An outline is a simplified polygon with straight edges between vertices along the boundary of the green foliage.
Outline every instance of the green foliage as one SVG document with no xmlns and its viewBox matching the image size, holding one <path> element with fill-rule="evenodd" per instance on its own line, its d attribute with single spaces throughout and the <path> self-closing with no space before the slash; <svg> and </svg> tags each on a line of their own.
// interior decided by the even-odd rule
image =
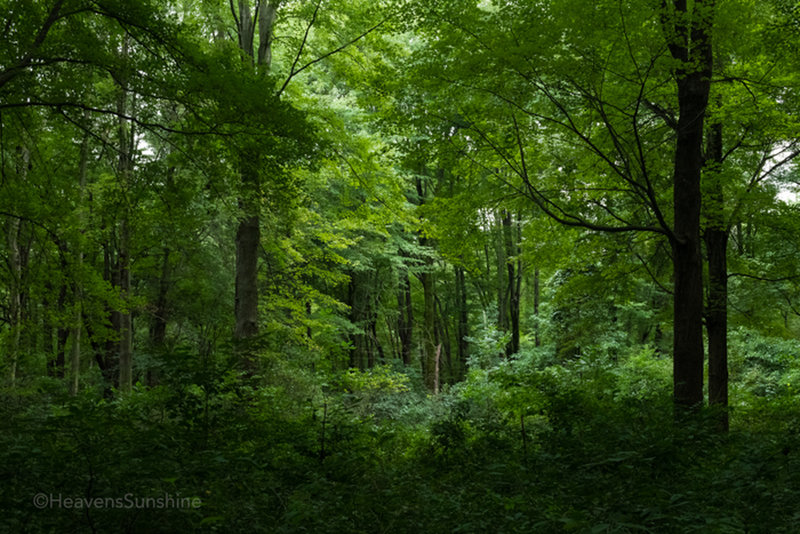
<svg viewBox="0 0 800 534">
<path fill-rule="evenodd" d="M 218 2 L 133 0 L 0 1 L 6 15 L 0 58 L 0 503 L 3 532 L 643 532 L 795 532 L 800 521 L 800 321 L 798 317 L 798 205 L 787 200 L 798 179 L 797 7 L 785 0 L 720 2 L 714 30 L 715 74 L 707 123 L 723 125 L 724 162 L 706 165 L 703 187 L 705 226 L 729 228 L 731 433 L 717 433 L 718 411 L 673 414 L 670 348 L 672 240 L 651 231 L 673 227 L 674 72 L 656 1 L 340 0 L 278 3 L 271 68 L 252 64 L 242 51 L 228 4 Z M 239 221 L 258 213 L 258 336 L 232 344 Z M 180 509 L 34 507 L 39 493 L 70 498 L 185 497 L 200 503 Z M 113 389 L 123 334 L 121 315 L 133 316 L 133 391 Z M 519 313 L 519 349 L 509 356 L 514 302 Z M 433 352 L 439 355 L 439 393 L 431 387 Z M 78 349 L 76 392 L 69 363 L 72 348 Z M 602 234 L 590 229 L 627 226 L 633 232 Z M 253 354 L 254 366 L 243 366 L 242 352 Z"/>
<path fill-rule="evenodd" d="M 764 335 L 757 331 L 744 328 L 739 328 L 731 333 L 729 349 L 730 373 L 734 377 L 735 397 L 742 404 L 757 402 L 757 398 L 772 399 L 795 395 L 800 384 L 800 343 L 794 339 L 785 339 Z"/>
<path fill-rule="evenodd" d="M 388 367 L 340 373 L 324 395 L 314 392 L 314 382 L 276 374 L 259 388 L 244 385 L 222 357 L 207 360 L 189 351 L 174 352 L 161 371 L 163 385 L 149 389 L 138 387 L 126 398 L 109 402 L 90 392 L 70 399 L 56 381 L 29 391 L 3 392 L 1 461 L 4 484 L 0 492 L 9 527 L 39 531 L 79 529 L 86 524 L 86 510 L 34 509 L 29 502 L 38 492 L 95 497 L 180 495 L 200 498 L 200 508 L 161 510 L 92 509 L 88 513 L 96 529 L 112 529 L 121 522 L 141 531 L 320 532 L 406 531 L 432 524 L 435 532 L 528 532 L 532 530 L 593 532 L 791 532 L 797 517 L 791 505 L 798 497 L 798 407 L 793 395 L 776 396 L 769 402 L 753 402 L 734 413 L 732 433 L 725 438 L 708 430 L 703 416 L 677 426 L 670 414 L 668 361 L 656 357 L 650 347 L 642 347 L 619 357 L 618 366 L 599 360 L 544 366 L 532 355 L 472 370 L 466 381 L 436 398 L 422 399 L 409 389 L 409 377 Z"/>
</svg>

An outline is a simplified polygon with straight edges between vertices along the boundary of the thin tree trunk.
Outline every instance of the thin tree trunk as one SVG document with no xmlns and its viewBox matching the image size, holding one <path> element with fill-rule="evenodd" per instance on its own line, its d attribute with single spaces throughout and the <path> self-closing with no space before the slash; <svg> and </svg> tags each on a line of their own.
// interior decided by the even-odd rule
<svg viewBox="0 0 800 534">
<path fill-rule="evenodd" d="M 133 332 L 132 311 L 130 307 L 131 295 L 131 280 L 129 246 L 130 240 L 130 233 L 128 221 L 122 220 L 119 262 L 120 266 L 120 291 L 125 308 L 119 313 L 120 324 L 119 369 L 119 391 L 124 394 L 131 392 L 132 384 Z"/>
<path fill-rule="evenodd" d="M 540 294 L 540 271 L 537 265 L 534 270 L 534 314 L 536 321 L 534 334 L 535 340 L 535 346 L 537 347 L 541 346 L 541 342 L 539 320 Z"/>
<path fill-rule="evenodd" d="M 449 326 L 447 319 L 451 314 L 444 307 L 442 300 L 437 294 L 435 297 L 436 308 L 438 311 L 435 318 L 438 344 L 439 348 L 444 350 L 444 355 L 447 366 L 448 376 L 452 378 L 454 375 L 452 364 L 452 357 L 451 336 Z M 440 361 L 440 372 L 442 367 Z"/>
<path fill-rule="evenodd" d="M 69 331 L 66 327 L 59 325 L 55 327 L 55 343 L 54 350 L 55 358 L 52 362 L 52 376 L 59 378 L 65 378 L 65 366 L 66 348 Z M 67 304 L 67 282 L 62 282 L 59 289 L 59 294 L 55 309 L 60 312 L 64 312 Z M 65 260 L 62 260 L 62 272 L 67 273 L 67 264 Z M 66 250 L 62 250 L 62 258 L 66 258 Z"/>
<path fill-rule="evenodd" d="M 22 231 L 22 221 L 16 217 L 9 220 L 9 227 L 7 233 L 7 240 L 9 255 L 9 264 L 12 278 L 9 290 L 9 313 L 11 334 L 8 351 L 9 359 L 9 382 L 12 389 L 16 383 L 20 348 L 22 324 L 22 309 L 23 305 L 22 288 L 23 264 L 25 263 L 19 242 Z M 30 164 L 30 152 L 25 146 L 18 146 L 17 151 L 17 174 L 21 183 L 26 182 Z"/>
<path fill-rule="evenodd" d="M 166 331 L 169 312 L 167 299 L 169 287 L 169 260 L 171 252 L 170 247 L 164 247 L 163 252 L 160 279 L 159 279 L 158 290 L 153 317 L 150 330 L 150 342 L 153 347 L 157 349 L 162 348 L 166 340 Z"/>
<path fill-rule="evenodd" d="M 435 301 L 434 278 L 433 273 L 429 269 L 419 275 L 423 288 L 423 329 L 422 327 L 424 359 L 423 360 L 423 371 L 424 381 L 429 390 L 433 391 L 435 386 L 434 372 L 435 364 L 435 355 L 437 344 L 435 322 Z M 425 246 L 425 240 L 421 237 L 421 244 Z M 429 262 L 428 269 L 433 268 Z"/>
<path fill-rule="evenodd" d="M 118 96 L 117 109 L 119 116 L 118 130 L 119 142 L 119 156 L 118 171 L 123 190 L 123 215 L 120 224 L 119 261 L 119 285 L 123 308 L 119 313 L 120 338 L 119 349 L 119 389 L 122 394 L 130 392 L 132 385 L 132 345 L 133 341 L 131 300 L 130 245 L 130 208 L 128 194 L 133 166 L 133 153 L 134 133 L 130 122 L 125 119 L 128 95 L 123 83 Z M 129 37 L 125 36 L 122 53 L 124 59 L 128 56 Z"/>
<path fill-rule="evenodd" d="M 413 337 L 413 312 L 411 288 L 410 279 L 406 270 L 400 281 L 400 287 L 398 291 L 398 307 L 399 311 L 398 318 L 398 332 L 400 340 L 402 361 L 406 365 L 410 365 L 411 360 Z"/>
<path fill-rule="evenodd" d="M 495 220 L 495 242 L 496 264 L 496 283 L 497 305 L 497 326 L 498 330 L 504 333 L 508 332 L 509 326 L 508 299 L 509 301 L 508 284 L 509 275 L 504 228 L 508 214 L 505 210 L 496 213 Z"/>
<path fill-rule="evenodd" d="M 71 332 L 70 363 L 70 395 L 77 395 L 79 388 L 82 322 L 82 286 L 81 281 L 84 255 L 80 238 L 76 242 L 75 259 L 76 263 L 75 274 L 73 278 L 73 304 L 74 308 Z M 79 167 L 79 184 L 80 192 L 78 210 L 82 210 L 85 201 L 86 185 L 89 153 L 88 132 L 82 140 Z M 83 216 L 79 214 L 79 222 L 81 235 L 85 231 Z M 88 111 L 83 116 L 88 119 Z"/>
<path fill-rule="evenodd" d="M 511 213 L 507 212 L 503 220 L 506 253 L 507 273 L 507 283 L 508 319 L 511 336 L 506 348 L 506 355 L 510 356 L 519 352 L 520 344 L 520 332 L 519 328 L 520 306 L 521 272 L 518 246 L 519 240 L 514 231 L 515 227 L 519 232 L 519 221 L 514 222 Z"/>
<path fill-rule="evenodd" d="M 22 222 L 18 219 L 14 218 L 9 221 L 9 226 L 7 234 L 7 240 L 12 280 L 9 289 L 9 314 L 11 335 L 8 349 L 9 359 L 9 381 L 12 389 L 16 383 L 21 329 L 21 286 L 22 270 L 19 246 L 19 236 Z"/>
<path fill-rule="evenodd" d="M 459 376 L 463 377 L 466 371 L 469 348 L 468 342 L 466 338 L 469 334 L 467 299 L 465 277 L 465 272 L 463 268 L 454 265 L 457 308 L 457 328 L 456 328 L 459 369 Z"/>
</svg>

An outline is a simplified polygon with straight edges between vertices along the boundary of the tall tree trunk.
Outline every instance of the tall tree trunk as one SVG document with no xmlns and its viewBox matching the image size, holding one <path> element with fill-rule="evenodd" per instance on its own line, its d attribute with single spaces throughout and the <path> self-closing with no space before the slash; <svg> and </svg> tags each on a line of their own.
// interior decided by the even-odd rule
<svg viewBox="0 0 800 534">
<path fill-rule="evenodd" d="M 119 314 L 120 341 L 119 346 L 119 389 L 122 394 L 129 393 L 132 387 L 133 341 L 133 325 L 131 303 L 130 240 L 130 227 L 127 217 L 121 222 L 120 235 L 119 270 L 120 292 L 124 307 Z"/>
<path fill-rule="evenodd" d="M 433 269 L 433 260 L 426 255 L 424 270 L 418 275 L 423 289 L 423 320 L 421 332 L 422 340 L 422 356 L 421 360 L 424 384 L 431 391 L 436 390 L 436 360 L 437 336 L 435 321 L 435 285 Z M 418 175 L 416 182 L 417 199 L 419 205 L 425 204 L 428 191 L 422 179 Z M 422 248 L 429 246 L 429 239 L 420 233 L 419 243 Z"/>
<path fill-rule="evenodd" d="M 423 323 L 422 327 L 423 345 L 423 374 L 425 384 L 430 391 L 434 391 L 436 384 L 435 372 L 437 343 L 435 323 L 435 300 L 434 277 L 432 270 L 432 262 L 428 262 L 426 271 L 420 273 L 420 278 L 423 288 Z M 421 245 L 425 246 L 425 238 L 420 238 Z"/>
<path fill-rule="evenodd" d="M 442 299 L 435 295 L 435 301 L 437 313 L 435 317 L 439 356 L 440 360 L 439 359 L 440 378 L 445 375 L 442 371 L 443 367 L 441 359 L 443 351 L 444 361 L 445 361 L 449 379 L 455 376 L 454 370 L 452 364 L 451 334 L 447 318 L 451 315 L 448 309 L 443 306 Z"/>
<path fill-rule="evenodd" d="M 695 0 L 692 14 L 687 7 L 687 0 L 673 0 L 671 11 L 665 4 L 664 23 L 670 51 L 677 64 L 675 73 L 678 91 L 679 113 L 674 163 L 674 227 L 671 239 L 674 267 L 674 334 L 673 357 L 673 394 L 676 407 L 691 407 L 703 405 L 703 366 L 704 360 L 702 326 L 703 303 L 702 262 L 700 247 L 701 173 L 703 165 L 702 147 L 703 143 L 703 122 L 708 102 L 712 69 L 712 54 L 711 33 L 714 3 L 710 0 Z"/>
<path fill-rule="evenodd" d="M 163 252 L 161 269 L 161 273 L 159 278 L 158 291 L 155 304 L 155 308 L 150 328 L 150 342 L 153 347 L 157 349 L 162 348 L 166 340 L 166 331 L 169 312 L 167 299 L 169 287 L 169 260 L 171 252 L 170 247 L 164 247 Z"/>
<path fill-rule="evenodd" d="M 12 279 L 9 288 L 9 306 L 10 334 L 8 351 L 9 359 L 9 381 L 12 388 L 16 383 L 20 344 L 21 324 L 21 287 L 22 269 L 19 245 L 19 238 L 21 227 L 21 220 L 14 218 L 9 221 L 9 226 L 7 234 L 7 241 L 9 253 L 9 261 Z"/>
<path fill-rule="evenodd" d="M 506 226 L 508 213 L 505 209 L 495 214 L 495 242 L 496 264 L 496 283 L 497 305 L 497 327 L 500 332 L 507 333 L 509 328 L 509 314 L 508 310 L 509 292 L 509 276 L 507 250 L 504 227 Z"/>
<path fill-rule="evenodd" d="M 75 274 L 73 278 L 73 304 L 74 308 L 72 321 L 71 334 L 70 361 L 70 395 L 77 395 L 79 388 L 82 322 L 82 286 L 81 281 L 84 256 L 81 238 L 76 241 L 75 252 Z M 87 132 L 82 140 L 79 164 L 79 185 L 80 191 L 78 208 L 80 233 L 84 234 L 84 218 L 81 211 L 84 205 L 85 200 L 89 150 L 89 136 Z M 88 118 L 88 112 L 84 112 L 84 119 Z"/>
<path fill-rule="evenodd" d="M 370 325 L 371 321 L 370 312 L 370 276 L 358 271 L 351 271 L 350 276 L 350 282 L 348 286 L 347 304 L 350 308 L 350 321 L 356 330 L 350 337 L 351 346 L 350 359 L 350 366 L 361 369 L 368 368 L 374 361 L 370 349 Z"/>
<path fill-rule="evenodd" d="M 511 336 L 506 348 L 506 355 L 510 356 L 519 352 L 520 344 L 520 300 L 521 278 L 521 265 L 519 257 L 519 235 L 515 235 L 515 229 L 519 233 L 519 221 L 514 221 L 510 212 L 506 212 L 503 222 L 504 237 L 506 252 L 507 274 L 507 283 L 508 319 Z"/>
<path fill-rule="evenodd" d="M 9 382 L 12 389 L 16 383 L 19 358 L 22 326 L 22 311 L 23 305 L 22 288 L 23 266 L 25 262 L 19 241 L 22 231 L 22 221 L 17 218 L 11 218 L 7 232 L 7 242 L 9 254 L 9 265 L 12 279 L 9 289 L 9 303 L 10 335 L 8 351 L 9 361 Z M 17 146 L 17 153 L 16 169 L 19 182 L 24 183 L 27 179 L 30 163 L 30 152 L 27 147 Z"/>
<path fill-rule="evenodd" d="M 534 268 L 534 280 L 533 284 L 534 288 L 534 316 L 536 320 L 534 333 L 535 341 L 535 346 L 537 347 L 541 346 L 540 328 L 539 321 L 540 293 L 540 271 L 538 266 Z"/>
<path fill-rule="evenodd" d="M 130 209 L 129 190 L 133 168 L 133 152 L 135 137 L 131 122 L 126 118 L 128 93 L 125 87 L 125 79 L 122 83 L 117 99 L 119 150 L 118 173 L 123 191 L 123 213 L 119 231 L 119 284 L 121 299 L 123 304 L 119 314 L 120 339 L 118 360 L 119 370 L 119 389 L 122 394 L 130 392 L 132 384 L 133 333 L 131 301 L 130 242 L 131 235 L 130 224 Z M 129 50 L 129 37 L 126 36 L 123 43 L 122 56 L 126 60 Z M 130 109 L 130 115 L 134 114 L 136 110 Z"/>
<path fill-rule="evenodd" d="M 456 294 L 457 318 L 456 337 L 457 335 L 457 349 L 459 368 L 459 378 L 463 378 L 466 372 L 469 347 L 467 339 L 469 332 L 466 285 L 465 280 L 465 272 L 463 268 L 459 266 L 454 266 Z"/>
<path fill-rule="evenodd" d="M 727 325 L 727 248 L 729 232 L 724 215 L 724 195 L 720 172 L 723 157 L 722 136 L 722 123 L 716 122 L 709 127 L 708 146 L 708 157 L 710 165 L 707 165 L 705 176 L 707 180 L 705 212 L 708 222 L 705 235 L 709 277 L 708 300 L 706 311 L 706 326 L 708 337 L 708 386 L 709 404 L 721 408 L 718 418 L 720 430 L 727 431 L 729 425 L 727 409 L 728 403 Z"/>
<path fill-rule="evenodd" d="M 239 202 L 243 215 L 238 227 L 236 237 L 235 298 L 235 316 L 234 339 L 241 342 L 254 338 L 258 333 L 258 264 L 260 244 L 260 181 L 257 154 L 248 154 L 243 151 L 240 155 L 241 175 L 243 194 Z M 251 12 L 250 0 L 238 0 L 237 30 L 239 46 L 250 62 L 269 71 L 272 58 L 271 46 L 273 26 L 279 2 L 275 0 L 270 1 L 264 0 L 259 2 L 256 12 L 259 20 L 254 21 Z M 245 347 L 242 354 L 244 368 L 250 373 L 255 371 L 255 356 L 249 347 Z M 254 48 L 256 26 L 258 26 L 259 41 L 257 56 Z"/>
<path fill-rule="evenodd" d="M 401 346 L 400 350 L 403 363 L 408 366 L 411 362 L 412 347 L 413 339 L 413 312 L 411 288 L 410 279 L 406 270 L 400 280 L 400 287 L 397 294 L 398 302 L 398 332 Z"/>
<path fill-rule="evenodd" d="M 55 329 L 54 352 L 55 358 L 50 362 L 52 365 L 52 376 L 59 378 L 64 378 L 65 374 L 65 363 L 66 347 L 69 331 L 65 326 L 57 324 Z M 65 312 L 67 301 L 67 282 L 65 281 L 60 284 L 59 293 L 55 309 L 60 313 Z M 69 268 L 66 261 L 66 247 L 63 247 L 63 243 L 58 243 L 62 250 L 62 260 L 61 264 L 62 272 L 67 273 Z M 49 337 L 45 339 L 52 347 L 52 338 Z M 45 319 L 50 326 L 52 319 Z M 61 322 L 60 318 L 57 323 Z"/>
</svg>

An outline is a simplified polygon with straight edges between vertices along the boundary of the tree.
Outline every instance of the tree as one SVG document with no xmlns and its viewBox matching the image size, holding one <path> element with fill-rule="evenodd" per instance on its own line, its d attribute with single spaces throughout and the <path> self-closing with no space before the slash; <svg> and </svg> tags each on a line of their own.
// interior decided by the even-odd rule
<svg viewBox="0 0 800 534">
<path fill-rule="evenodd" d="M 539 209 L 562 224 L 615 233 L 652 232 L 664 236 L 672 246 L 674 272 L 674 397 L 677 406 L 693 406 L 703 402 L 702 269 L 700 250 L 700 179 L 703 162 L 703 119 L 708 102 L 714 2 L 666 2 L 657 9 L 643 3 L 620 8 L 615 2 L 586 4 L 567 1 L 531 6 L 521 2 L 500 9 L 477 3 L 466 9 L 442 3 L 422 26 L 437 36 L 421 59 L 425 73 L 464 96 L 447 100 L 457 106 L 445 112 L 464 117 L 471 125 L 462 142 L 464 152 L 489 169 L 494 166 L 469 146 L 484 146 L 506 171 L 496 173 L 498 180 L 517 194 L 527 196 Z M 656 148 L 674 142 L 670 177 L 659 172 L 666 162 Z M 677 104 L 676 137 L 671 141 L 672 105 Z M 446 57 L 441 69 L 423 61 L 439 55 Z M 466 40 L 467 46 L 454 46 L 455 40 Z M 671 79 L 676 91 L 665 88 Z M 668 186 L 672 199 L 662 192 Z"/>
</svg>

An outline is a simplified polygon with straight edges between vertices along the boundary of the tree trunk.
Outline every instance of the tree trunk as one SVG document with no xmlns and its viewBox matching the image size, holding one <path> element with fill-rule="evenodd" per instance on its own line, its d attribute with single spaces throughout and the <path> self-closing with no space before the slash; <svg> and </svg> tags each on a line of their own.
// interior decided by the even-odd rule
<svg viewBox="0 0 800 534">
<path fill-rule="evenodd" d="M 440 377 L 445 375 L 442 371 L 443 367 L 441 359 L 443 350 L 447 371 L 447 375 L 450 379 L 455 376 L 454 370 L 452 364 L 452 354 L 450 325 L 447 319 L 450 315 L 449 310 L 445 308 L 439 296 L 435 294 L 436 314 L 435 319 L 438 344 Z"/>
<path fill-rule="evenodd" d="M 434 277 L 432 270 L 432 263 L 428 261 L 427 270 L 419 275 L 423 288 L 423 303 L 424 303 L 422 332 L 423 338 L 423 373 L 425 385 L 432 391 L 435 389 L 435 366 L 437 342 L 435 323 L 435 300 Z M 425 238 L 420 238 L 421 245 L 425 246 Z"/>
<path fill-rule="evenodd" d="M 508 211 L 503 220 L 506 253 L 507 271 L 507 291 L 509 326 L 512 335 L 506 348 L 506 355 L 510 356 L 519 352 L 520 344 L 520 300 L 521 278 L 521 264 L 519 258 L 519 235 L 515 235 L 514 230 L 520 231 L 519 221 L 514 222 L 511 215 Z"/>
<path fill-rule="evenodd" d="M 133 146 L 135 137 L 131 123 L 125 118 L 128 96 L 123 82 L 117 101 L 117 111 L 119 115 L 118 132 L 119 152 L 118 173 L 123 192 L 123 213 L 120 225 L 119 256 L 119 283 L 120 293 L 123 305 L 119 313 L 120 340 L 119 345 L 119 391 L 123 394 L 130 392 L 132 385 L 132 366 L 133 332 L 131 303 L 130 242 L 130 207 L 128 194 L 133 166 Z M 127 58 L 129 42 L 126 35 L 122 52 L 123 58 Z"/>
<path fill-rule="evenodd" d="M 505 210 L 495 213 L 495 242 L 496 264 L 496 283 L 497 305 L 497 327 L 500 332 L 507 333 L 509 329 L 509 314 L 508 310 L 509 292 L 509 275 L 506 240 L 504 228 L 507 224 L 507 220 L 508 214 Z"/>
<path fill-rule="evenodd" d="M 235 316 L 234 339 L 240 342 L 250 340 L 258 335 L 258 264 L 260 244 L 260 187 L 259 170 L 257 166 L 258 154 L 239 153 L 243 194 L 239 202 L 243 215 L 238 227 L 236 237 L 235 294 Z M 254 50 L 256 23 L 252 18 L 249 0 L 238 0 L 237 30 L 239 47 L 251 61 L 269 71 L 272 57 L 271 46 L 273 26 L 278 5 L 277 1 L 260 1 L 257 9 L 259 37 L 257 57 Z M 243 365 L 249 374 L 255 371 L 255 356 L 250 347 L 245 347 L 242 353 Z"/>
<path fill-rule="evenodd" d="M 120 322 L 119 367 L 119 389 L 122 394 L 129 393 L 132 387 L 133 340 L 133 330 L 132 311 L 130 306 L 131 298 L 131 280 L 129 247 L 130 241 L 130 232 L 128 220 L 123 220 L 121 227 L 120 252 L 119 256 L 120 290 L 124 308 L 119 314 Z"/>
<path fill-rule="evenodd" d="M 156 349 L 162 348 L 166 340 L 166 331 L 169 312 L 167 299 L 169 287 L 169 260 L 171 251 L 168 247 L 164 247 L 163 252 L 161 271 L 154 313 L 150 329 L 150 343 Z"/>
<path fill-rule="evenodd" d="M 77 395 L 79 387 L 82 322 L 82 285 L 80 281 L 82 274 L 82 269 L 84 257 L 81 240 L 79 238 L 76 245 L 75 259 L 76 265 L 73 281 L 73 304 L 74 308 L 73 315 L 71 333 L 70 362 L 70 395 Z M 85 199 L 89 151 L 89 136 L 87 132 L 82 140 L 79 167 L 79 186 L 80 190 L 79 205 L 79 213 L 83 206 Z M 85 232 L 83 216 L 79 216 L 79 223 L 81 235 Z M 88 119 L 88 111 L 83 116 Z"/>
<path fill-rule="evenodd" d="M 8 350 L 9 360 L 9 381 L 12 389 L 16 384 L 21 328 L 21 287 L 22 269 L 19 245 L 19 236 L 22 222 L 18 219 L 14 218 L 9 221 L 9 226 L 7 234 L 7 241 L 9 253 L 9 261 L 12 280 L 9 289 L 9 303 L 10 337 Z"/>
<path fill-rule="evenodd" d="M 351 346 L 350 359 L 350 367 L 362 369 L 370 366 L 372 358 L 370 354 L 370 305 L 369 301 L 370 295 L 370 277 L 362 272 L 351 271 L 348 289 L 347 303 L 350 308 L 350 321 L 356 330 L 350 337 Z"/>
<path fill-rule="evenodd" d="M 673 357 L 673 394 L 676 407 L 693 407 L 703 404 L 703 365 L 704 361 L 702 327 L 703 300 L 702 261 L 700 247 L 701 173 L 703 165 L 702 147 L 704 117 L 708 102 L 712 69 L 711 27 L 713 19 L 713 1 L 695 0 L 693 13 L 689 13 L 686 0 L 675 0 L 672 4 L 676 12 L 666 31 L 671 54 L 678 62 L 675 74 L 677 83 L 679 112 L 673 181 L 674 189 L 674 227 L 671 239 L 674 267 L 674 334 Z"/>
<path fill-rule="evenodd" d="M 22 325 L 22 311 L 23 305 L 22 288 L 23 266 L 25 262 L 19 242 L 22 231 L 22 220 L 13 217 L 9 222 L 7 237 L 11 283 L 8 289 L 9 297 L 9 303 L 10 337 L 8 350 L 9 362 L 9 382 L 12 389 L 16 383 L 20 348 Z M 30 152 L 25 146 L 18 146 L 16 167 L 17 175 L 21 183 L 26 182 L 30 164 Z"/>
<path fill-rule="evenodd" d="M 534 315 L 536 319 L 534 335 L 535 339 L 535 346 L 537 347 L 541 346 L 539 319 L 540 293 L 540 271 L 538 267 L 535 267 L 534 272 L 534 280 L 533 284 L 534 288 Z"/>
<path fill-rule="evenodd" d="M 423 380 L 428 390 L 434 391 L 436 385 L 435 370 L 436 360 L 437 336 L 435 320 L 435 284 L 433 270 L 433 260 L 426 255 L 424 270 L 418 275 L 423 289 L 423 320 L 421 333 L 422 337 L 422 356 L 421 360 L 423 375 Z M 424 205 L 428 194 L 427 187 L 419 176 L 416 179 L 416 188 L 418 205 Z M 429 239 L 421 233 L 419 237 L 419 245 L 424 248 L 429 245 Z"/>
<path fill-rule="evenodd" d="M 467 338 L 469 331 L 466 287 L 465 278 L 465 272 L 463 268 L 458 266 L 454 266 L 455 276 L 457 316 L 457 325 L 456 329 L 457 341 L 457 350 L 459 366 L 459 377 L 464 378 L 467 367 L 467 363 L 469 348 Z"/>
<path fill-rule="evenodd" d="M 706 326 L 708 337 L 708 386 L 709 404 L 719 407 L 718 422 L 721 431 L 727 431 L 729 426 L 727 409 L 728 403 L 727 324 L 727 247 L 729 236 L 729 230 L 724 219 L 724 196 L 720 173 L 723 155 L 722 150 L 722 124 L 716 121 L 709 129 L 708 144 L 708 158 L 711 165 L 707 165 L 706 174 L 709 183 L 706 192 L 706 216 L 708 223 L 705 233 L 709 278 L 708 299 L 706 311 Z"/>
<path fill-rule="evenodd" d="M 398 332 L 400 340 L 402 361 L 406 366 L 411 363 L 413 328 L 413 312 L 411 288 L 410 280 L 407 271 L 405 271 L 400 281 L 400 287 L 398 290 Z"/>
</svg>

